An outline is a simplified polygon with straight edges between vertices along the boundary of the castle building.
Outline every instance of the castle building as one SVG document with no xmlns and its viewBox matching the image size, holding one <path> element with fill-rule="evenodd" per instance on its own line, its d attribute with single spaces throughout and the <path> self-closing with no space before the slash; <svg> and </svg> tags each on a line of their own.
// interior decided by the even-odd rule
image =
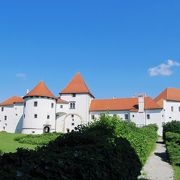
<svg viewBox="0 0 180 180">
<path fill-rule="evenodd" d="M 171 88 L 167 88 L 154 99 L 154 100 L 157 104 L 163 108 L 163 118 L 164 122 L 169 122 L 173 120 L 180 120 L 180 89 Z"/>
<path fill-rule="evenodd" d="M 36 87 L 34 89 L 24 96 L 24 111 L 23 116 L 24 118 L 22 126 L 22 133 L 26 134 L 37 133 L 35 134 L 40 134 L 44 132 L 54 132 L 55 130 L 55 126 L 56 102 L 56 98 L 52 93 L 47 87 L 43 81 L 40 81 Z"/>
<path fill-rule="evenodd" d="M 150 124 L 157 124 L 159 128 L 158 133 L 162 135 L 162 123 L 174 120 L 180 120 L 180 89 L 169 88 L 164 91 L 158 96 L 154 100 L 150 97 L 141 95 L 135 98 L 123 98 L 101 99 L 95 99 L 82 77 L 80 73 L 77 73 L 66 87 L 60 92 L 58 98 L 51 92 L 43 81 L 41 81 L 29 92 L 22 98 L 16 96 L 8 99 L 0 104 L 0 131 L 4 131 L 12 133 L 37 134 L 52 132 L 61 132 L 66 133 L 71 131 L 80 124 L 87 124 L 98 118 L 103 113 L 107 113 L 112 116 L 115 115 L 126 121 L 132 121 L 139 127 L 141 127 Z"/>
<path fill-rule="evenodd" d="M 8 99 L 1 103 L 0 104 L 0 131 L 3 131 L 16 133 L 20 133 L 22 128 L 23 118 L 24 100 L 20 97 L 15 96 Z"/>
</svg>

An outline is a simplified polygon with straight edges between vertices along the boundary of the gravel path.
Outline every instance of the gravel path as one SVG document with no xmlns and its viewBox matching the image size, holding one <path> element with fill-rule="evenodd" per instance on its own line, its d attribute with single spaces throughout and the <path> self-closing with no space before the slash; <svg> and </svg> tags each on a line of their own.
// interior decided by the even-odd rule
<svg viewBox="0 0 180 180">
<path fill-rule="evenodd" d="M 145 179 L 150 180 L 173 180 L 173 171 L 172 166 L 168 163 L 166 151 L 165 145 L 164 145 L 162 140 L 161 139 L 157 142 L 156 147 L 156 148 L 154 152 L 150 157 L 145 165 L 143 169 L 143 174 L 145 174 L 141 176 L 140 179 L 145 180 Z"/>
</svg>

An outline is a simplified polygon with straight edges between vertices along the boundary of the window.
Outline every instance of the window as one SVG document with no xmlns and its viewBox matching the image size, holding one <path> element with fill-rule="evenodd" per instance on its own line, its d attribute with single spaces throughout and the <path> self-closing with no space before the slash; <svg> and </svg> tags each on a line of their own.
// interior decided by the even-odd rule
<svg viewBox="0 0 180 180">
<path fill-rule="evenodd" d="M 24 113 L 24 117 L 25 119 L 25 115 Z"/>
<path fill-rule="evenodd" d="M 50 127 L 49 126 L 45 126 L 43 130 L 44 133 L 49 133 L 50 131 Z"/>
<path fill-rule="evenodd" d="M 173 106 L 171 106 L 171 112 L 175 111 L 174 110 Z"/>
<path fill-rule="evenodd" d="M 128 120 L 129 118 L 128 114 L 125 114 L 125 120 Z"/>
<path fill-rule="evenodd" d="M 91 119 L 95 120 L 93 119 L 95 119 L 95 115 L 91 115 Z"/>
<path fill-rule="evenodd" d="M 74 114 L 72 114 L 71 117 L 74 118 Z"/>
<path fill-rule="evenodd" d="M 72 126 L 74 126 L 74 123 L 72 123 Z"/>
<path fill-rule="evenodd" d="M 70 102 L 70 109 L 75 109 L 75 102 Z"/>
<path fill-rule="evenodd" d="M 147 114 L 147 119 L 150 119 L 150 114 Z"/>
<path fill-rule="evenodd" d="M 73 92 L 72 97 L 76 97 L 76 94 L 74 93 Z"/>
<path fill-rule="evenodd" d="M 50 115 L 47 115 L 47 119 L 50 119 Z"/>
<path fill-rule="evenodd" d="M 34 103 L 34 107 L 37 107 L 38 103 L 36 100 Z"/>
<path fill-rule="evenodd" d="M 135 117 L 133 113 L 132 117 L 134 118 Z"/>
<path fill-rule="evenodd" d="M 51 103 L 51 108 L 54 108 L 54 103 Z"/>
<path fill-rule="evenodd" d="M 24 104 L 24 107 L 26 107 L 26 101 Z"/>
<path fill-rule="evenodd" d="M 180 106 L 179 108 L 179 113 L 180 111 Z"/>
<path fill-rule="evenodd" d="M 63 105 L 60 105 L 61 110 L 63 107 Z"/>
<path fill-rule="evenodd" d="M 7 120 L 7 116 L 4 116 L 4 120 Z"/>
<path fill-rule="evenodd" d="M 34 114 L 34 118 L 37 118 L 37 114 Z"/>
<path fill-rule="evenodd" d="M 4 111 L 4 107 L 1 107 L 1 111 Z"/>
<path fill-rule="evenodd" d="M 74 121 L 74 119 L 71 120 Z"/>
<path fill-rule="evenodd" d="M 5 123 L 5 126 L 7 126 L 7 123 Z"/>
</svg>

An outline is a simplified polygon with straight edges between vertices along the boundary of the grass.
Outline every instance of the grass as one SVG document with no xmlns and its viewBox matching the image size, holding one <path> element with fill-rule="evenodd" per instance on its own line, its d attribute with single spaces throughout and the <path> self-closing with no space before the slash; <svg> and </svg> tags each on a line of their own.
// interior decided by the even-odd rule
<svg viewBox="0 0 180 180">
<path fill-rule="evenodd" d="M 4 153 L 12 152 L 16 152 L 16 149 L 19 148 L 33 149 L 37 146 L 36 145 L 24 144 L 18 143 L 20 142 L 15 141 L 15 138 L 21 136 L 25 136 L 27 135 L 19 134 L 15 134 L 0 132 L 0 151 L 2 151 Z"/>
<path fill-rule="evenodd" d="M 174 172 L 174 179 L 176 180 L 180 180 L 180 166 L 173 166 Z"/>
</svg>

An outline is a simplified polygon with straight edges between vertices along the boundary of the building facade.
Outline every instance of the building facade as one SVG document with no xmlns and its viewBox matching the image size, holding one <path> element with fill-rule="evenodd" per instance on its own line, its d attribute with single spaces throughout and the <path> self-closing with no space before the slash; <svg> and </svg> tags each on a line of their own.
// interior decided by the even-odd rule
<svg viewBox="0 0 180 180">
<path fill-rule="evenodd" d="M 135 98 L 123 98 L 101 99 L 95 99 L 82 77 L 80 73 L 77 73 L 66 87 L 60 92 L 58 97 L 54 96 L 43 81 L 41 81 L 29 92 L 22 98 L 16 96 L 8 99 L 0 104 L 0 131 L 4 131 L 12 133 L 37 134 L 52 132 L 61 132 L 66 133 L 71 131 L 80 124 L 86 124 L 95 120 L 103 113 L 107 113 L 112 116 L 115 115 L 126 121 L 131 121 L 140 127 L 150 124 L 157 124 L 159 128 L 158 133 L 162 135 L 162 123 L 174 120 L 180 120 L 180 89 L 169 88 L 164 91 L 158 96 L 154 100 L 149 97 L 141 95 Z"/>
</svg>

